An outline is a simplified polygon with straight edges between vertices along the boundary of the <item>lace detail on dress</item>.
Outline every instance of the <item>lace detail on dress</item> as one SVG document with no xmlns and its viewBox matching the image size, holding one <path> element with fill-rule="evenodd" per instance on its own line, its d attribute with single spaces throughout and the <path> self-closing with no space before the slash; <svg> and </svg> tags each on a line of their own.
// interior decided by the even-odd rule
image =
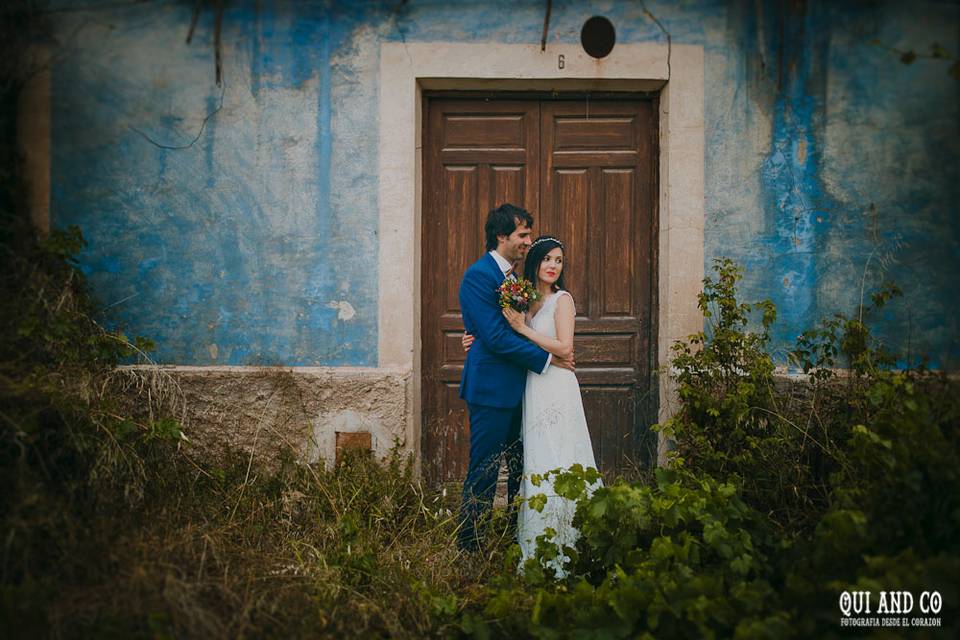
<svg viewBox="0 0 960 640">
<path fill-rule="evenodd" d="M 528 322 L 529 326 L 539 333 L 552 338 L 557 338 L 555 315 L 557 302 L 561 296 L 566 295 L 572 297 L 570 293 L 565 290 L 559 290 L 546 298 L 542 306 L 532 318 Z"/>
</svg>

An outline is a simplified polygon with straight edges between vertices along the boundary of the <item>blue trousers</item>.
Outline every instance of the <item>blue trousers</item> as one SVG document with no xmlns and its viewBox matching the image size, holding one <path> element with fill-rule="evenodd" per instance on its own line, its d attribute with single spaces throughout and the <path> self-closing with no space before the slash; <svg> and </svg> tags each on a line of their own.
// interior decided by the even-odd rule
<svg viewBox="0 0 960 640">
<path fill-rule="evenodd" d="M 458 541 L 461 548 L 473 550 L 478 547 L 477 525 L 492 509 L 501 457 L 505 455 L 508 471 L 508 501 L 512 503 L 519 490 L 523 466 L 522 443 L 520 439 L 522 416 L 522 405 L 506 409 L 468 403 L 470 423 L 470 459 L 467 476 L 464 482 L 460 513 L 461 527 Z"/>
</svg>

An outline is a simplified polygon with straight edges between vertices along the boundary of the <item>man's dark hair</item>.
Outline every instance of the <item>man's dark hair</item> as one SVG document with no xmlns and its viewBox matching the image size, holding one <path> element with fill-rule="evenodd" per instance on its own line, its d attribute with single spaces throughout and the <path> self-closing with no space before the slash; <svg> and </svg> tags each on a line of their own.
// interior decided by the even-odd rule
<svg viewBox="0 0 960 640">
<path fill-rule="evenodd" d="M 517 226 L 517 221 L 524 223 L 528 228 L 533 226 L 533 216 L 523 208 L 506 203 L 490 211 L 485 224 L 486 246 L 487 251 L 497 249 L 499 234 L 508 236 L 514 232 Z"/>
</svg>

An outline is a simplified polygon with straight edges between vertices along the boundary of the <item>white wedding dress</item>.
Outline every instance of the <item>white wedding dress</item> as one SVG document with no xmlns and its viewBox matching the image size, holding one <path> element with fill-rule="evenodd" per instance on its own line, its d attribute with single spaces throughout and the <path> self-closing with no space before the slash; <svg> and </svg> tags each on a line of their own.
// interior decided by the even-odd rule
<svg viewBox="0 0 960 640">
<path fill-rule="evenodd" d="M 522 554 L 521 564 L 535 555 L 537 538 L 550 528 L 557 532 L 552 540 L 561 550 L 557 560 L 549 563 L 559 578 L 565 575 L 561 565 L 568 559 L 562 552 L 562 546 L 573 546 L 579 536 L 579 531 L 573 527 L 572 521 L 576 508 L 576 502 L 554 495 L 552 479 L 543 480 L 538 487 L 531 482 L 531 475 L 539 474 L 559 468 L 568 468 L 577 463 L 586 468 L 596 466 L 581 397 L 580 386 L 573 371 L 550 365 L 544 374 L 528 373 L 523 402 L 523 418 L 521 435 L 523 443 L 523 479 L 520 491 L 522 500 L 518 524 L 518 539 Z M 557 302 L 562 295 L 570 295 L 567 291 L 561 290 L 548 296 L 539 310 L 527 323 L 537 332 L 552 338 L 557 338 L 555 318 Z M 527 499 L 538 494 L 544 494 L 547 498 L 546 505 L 540 513 L 529 506 Z M 599 480 L 590 491 L 600 485 Z"/>
</svg>

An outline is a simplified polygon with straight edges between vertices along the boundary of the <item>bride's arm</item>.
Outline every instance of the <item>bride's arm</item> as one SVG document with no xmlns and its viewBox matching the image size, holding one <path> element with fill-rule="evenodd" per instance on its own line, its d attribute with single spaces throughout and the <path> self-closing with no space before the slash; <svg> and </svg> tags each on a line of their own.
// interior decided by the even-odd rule
<svg viewBox="0 0 960 640">
<path fill-rule="evenodd" d="M 555 320 L 558 338 L 551 338 L 536 331 L 523 322 L 524 315 L 510 309 L 505 309 L 504 314 L 514 330 L 558 358 L 571 359 L 573 355 L 573 340 L 575 320 L 575 305 L 570 295 L 562 295 L 557 301 L 557 307 L 555 311 Z"/>
</svg>

